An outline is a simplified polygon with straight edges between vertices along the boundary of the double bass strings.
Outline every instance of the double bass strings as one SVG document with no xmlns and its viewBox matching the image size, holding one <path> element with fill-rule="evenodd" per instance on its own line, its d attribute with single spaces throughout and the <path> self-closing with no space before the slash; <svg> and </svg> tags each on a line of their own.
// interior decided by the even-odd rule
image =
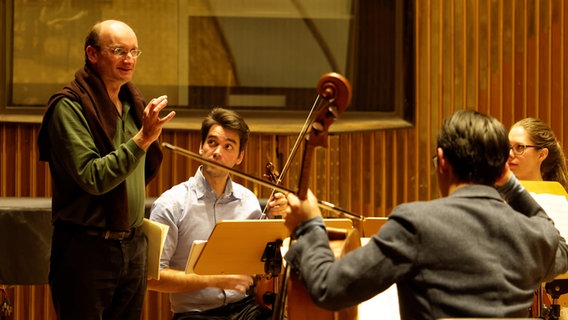
<svg viewBox="0 0 568 320">
<path fill-rule="evenodd" d="M 285 194 L 292 193 L 296 194 L 296 192 L 290 189 L 267 181 L 229 167 L 209 159 L 207 159 L 197 154 L 185 149 L 173 145 L 166 142 L 163 142 L 162 146 L 173 151 L 203 163 L 219 168 L 223 169 L 235 175 L 254 182 L 266 187 L 279 191 Z M 318 206 L 323 209 L 329 210 L 341 214 L 346 217 L 360 221 L 364 221 L 366 217 L 352 213 L 327 201 L 318 200 Z"/>
<path fill-rule="evenodd" d="M 309 127 L 313 120 L 314 110 L 319 110 L 318 106 L 321 100 L 321 96 L 318 95 L 311 108 L 301 130 L 283 167 L 275 182 L 273 181 L 276 185 L 280 185 L 282 181 L 282 177 L 286 174 L 289 168 L 290 164 L 295 156 L 304 137 L 308 131 Z M 276 189 L 272 189 L 269 199 L 272 198 L 277 190 Z M 268 210 L 268 206 L 265 206 L 263 210 L 263 215 L 262 216 L 266 217 L 266 211 Z"/>
</svg>

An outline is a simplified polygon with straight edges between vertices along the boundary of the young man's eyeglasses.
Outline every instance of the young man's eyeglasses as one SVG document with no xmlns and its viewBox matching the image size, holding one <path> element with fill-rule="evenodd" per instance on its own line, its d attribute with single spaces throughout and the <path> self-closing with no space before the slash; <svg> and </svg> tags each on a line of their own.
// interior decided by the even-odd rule
<svg viewBox="0 0 568 320">
<path fill-rule="evenodd" d="M 529 148 L 536 148 L 540 149 L 542 147 L 534 145 L 514 144 L 516 145 L 510 146 L 511 149 L 515 155 L 522 155 L 528 147 Z"/>
</svg>

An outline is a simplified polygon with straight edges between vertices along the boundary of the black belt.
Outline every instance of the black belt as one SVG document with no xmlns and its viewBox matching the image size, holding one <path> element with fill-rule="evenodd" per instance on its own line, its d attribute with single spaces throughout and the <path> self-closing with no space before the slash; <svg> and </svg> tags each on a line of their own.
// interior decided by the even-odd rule
<svg viewBox="0 0 568 320">
<path fill-rule="evenodd" d="M 136 229 L 134 228 L 133 228 L 128 231 L 117 231 L 93 229 L 88 228 L 85 230 L 85 234 L 102 238 L 110 240 L 130 240 L 134 234 Z"/>
<path fill-rule="evenodd" d="M 70 231 L 77 233 L 82 233 L 87 235 L 109 240 L 117 240 L 119 241 L 132 239 L 136 232 L 137 228 L 132 228 L 127 231 L 114 231 L 107 229 L 95 227 L 84 226 L 64 221 L 56 221 L 55 226 L 63 230 Z"/>
</svg>

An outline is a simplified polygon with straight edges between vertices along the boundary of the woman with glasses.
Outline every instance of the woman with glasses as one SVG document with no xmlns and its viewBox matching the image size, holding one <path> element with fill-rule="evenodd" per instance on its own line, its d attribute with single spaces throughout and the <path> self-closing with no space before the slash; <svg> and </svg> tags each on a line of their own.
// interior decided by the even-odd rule
<svg viewBox="0 0 568 320">
<path fill-rule="evenodd" d="M 511 150 L 508 164 L 513 172 L 519 180 L 557 181 L 568 191 L 568 170 L 566 164 L 566 160 L 561 146 L 550 127 L 542 120 L 534 118 L 525 118 L 515 123 L 511 128 L 509 132 L 509 139 L 511 146 Z"/>
<path fill-rule="evenodd" d="M 568 176 L 565 158 L 563 151 L 552 130 L 544 121 L 536 118 L 525 118 L 515 123 L 511 128 L 509 132 L 509 139 L 511 147 L 508 163 L 510 168 L 519 180 L 553 181 L 557 181 L 568 191 Z M 535 296 L 531 308 L 531 315 L 535 317 L 541 316 L 541 312 L 538 306 L 543 304 L 548 305 L 551 303 L 548 298 L 541 289 L 535 292 Z"/>
</svg>

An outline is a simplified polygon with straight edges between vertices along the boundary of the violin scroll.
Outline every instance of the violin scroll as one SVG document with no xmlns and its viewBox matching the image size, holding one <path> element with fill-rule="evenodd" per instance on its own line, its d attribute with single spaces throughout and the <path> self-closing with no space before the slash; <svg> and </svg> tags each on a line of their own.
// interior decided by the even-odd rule
<svg viewBox="0 0 568 320">
<path fill-rule="evenodd" d="M 280 173 L 275 169 L 275 165 L 271 162 L 269 160 L 265 166 L 265 173 L 262 175 L 266 178 L 273 183 L 278 184 L 279 179 L 280 177 Z"/>
</svg>

